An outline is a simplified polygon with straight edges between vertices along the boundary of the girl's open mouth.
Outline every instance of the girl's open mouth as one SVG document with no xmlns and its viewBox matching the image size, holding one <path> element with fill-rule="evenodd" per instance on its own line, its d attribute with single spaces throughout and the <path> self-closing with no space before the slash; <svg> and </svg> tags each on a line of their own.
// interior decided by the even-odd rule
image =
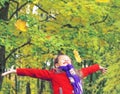
<svg viewBox="0 0 120 94">
<path fill-rule="evenodd" d="M 63 64 L 68 64 L 68 62 L 64 62 Z"/>
</svg>

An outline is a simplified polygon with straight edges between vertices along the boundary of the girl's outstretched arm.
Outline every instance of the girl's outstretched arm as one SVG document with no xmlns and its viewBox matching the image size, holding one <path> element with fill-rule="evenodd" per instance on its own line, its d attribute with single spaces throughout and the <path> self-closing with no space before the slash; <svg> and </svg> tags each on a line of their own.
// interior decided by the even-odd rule
<svg viewBox="0 0 120 94">
<path fill-rule="evenodd" d="M 16 70 L 14 69 L 12 69 L 8 71 L 1 74 L 1 76 L 5 76 L 12 73 L 16 73 Z"/>
<path fill-rule="evenodd" d="M 97 64 L 93 64 L 95 65 L 91 65 L 91 66 L 80 69 L 80 71 L 82 78 L 87 77 L 89 75 L 98 71 L 102 71 L 100 72 L 105 73 L 107 70 L 107 68 L 100 66 Z"/>
<path fill-rule="evenodd" d="M 39 78 L 45 80 L 51 80 L 52 78 L 53 73 L 54 74 L 53 70 L 48 71 L 50 70 L 40 69 L 26 68 L 18 68 L 14 69 L 13 67 L 15 66 L 12 66 L 9 71 L 2 73 L 1 76 L 5 76 L 12 73 L 17 74 L 19 76 L 29 76 L 35 78 Z"/>
</svg>

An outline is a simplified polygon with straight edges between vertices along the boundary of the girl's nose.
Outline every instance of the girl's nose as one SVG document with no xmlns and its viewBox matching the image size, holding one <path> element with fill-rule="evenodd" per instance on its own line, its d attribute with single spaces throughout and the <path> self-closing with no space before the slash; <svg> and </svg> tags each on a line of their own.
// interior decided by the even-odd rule
<svg viewBox="0 0 120 94">
<path fill-rule="evenodd" d="M 69 61 L 67 58 L 65 61 Z"/>
</svg>

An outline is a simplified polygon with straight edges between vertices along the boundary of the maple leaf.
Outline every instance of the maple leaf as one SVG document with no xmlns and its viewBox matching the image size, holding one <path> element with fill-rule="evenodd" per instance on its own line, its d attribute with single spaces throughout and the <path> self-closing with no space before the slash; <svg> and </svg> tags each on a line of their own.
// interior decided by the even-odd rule
<svg viewBox="0 0 120 94">
<path fill-rule="evenodd" d="M 15 26 L 17 29 L 23 32 L 26 32 L 27 30 L 26 22 L 20 19 L 16 21 Z"/>
</svg>

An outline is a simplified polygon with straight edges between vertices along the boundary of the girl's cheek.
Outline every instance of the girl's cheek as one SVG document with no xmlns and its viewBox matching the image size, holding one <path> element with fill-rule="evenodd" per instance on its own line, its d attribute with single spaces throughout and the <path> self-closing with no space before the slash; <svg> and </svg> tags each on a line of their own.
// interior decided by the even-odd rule
<svg viewBox="0 0 120 94">
<path fill-rule="evenodd" d="M 70 64 L 71 64 L 71 60 L 67 63 Z"/>
<path fill-rule="evenodd" d="M 61 60 L 61 63 L 65 62 L 63 61 L 65 60 Z"/>
</svg>

